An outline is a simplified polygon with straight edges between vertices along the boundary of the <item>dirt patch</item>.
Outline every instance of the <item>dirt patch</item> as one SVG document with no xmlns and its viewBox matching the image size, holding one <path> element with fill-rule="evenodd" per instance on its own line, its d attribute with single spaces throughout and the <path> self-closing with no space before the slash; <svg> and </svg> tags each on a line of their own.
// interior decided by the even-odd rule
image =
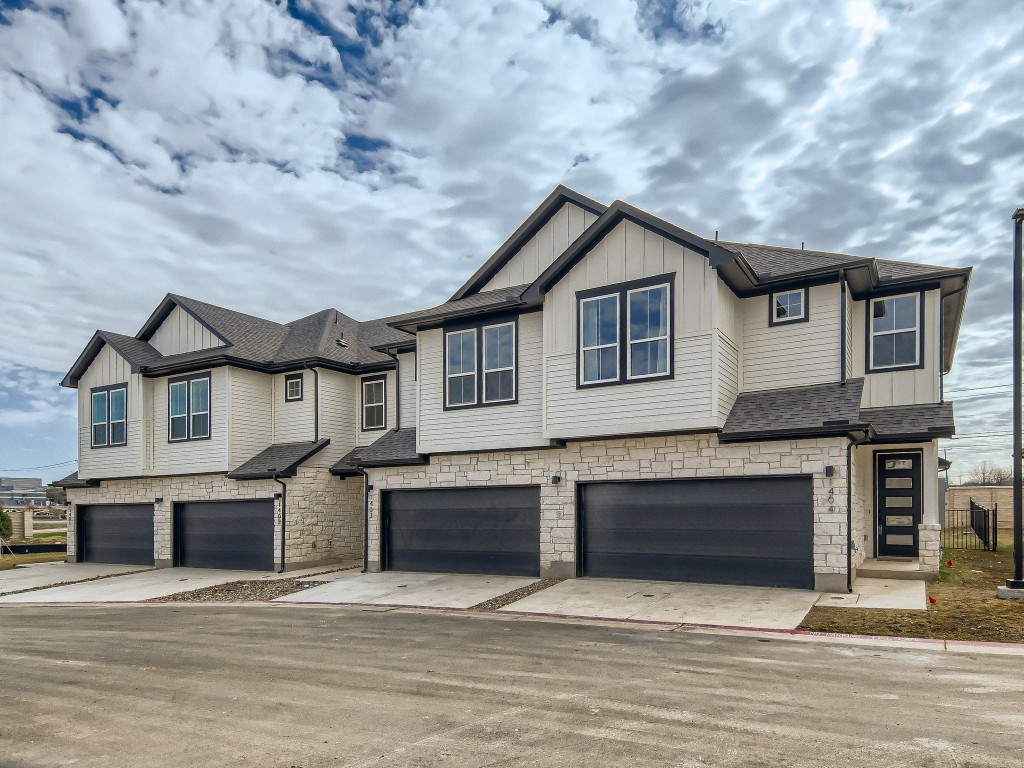
<svg viewBox="0 0 1024 768">
<path fill-rule="evenodd" d="M 527 586 L 504 594 L 470 607 L 469 610 L 494 611 L 518 601 L 528 596 L 558 584 L 561 580 L 544 579 Z"/>
<path fill-rule="evenodd" d="M 944 550 L 939 581 L 928 585 L 929 607 L 922 611 L 813 607 L 798 629 L 826 632 L 998 642 L 1024 643 L 1024 602 L 996 599 L 996 588 L 1013 576 L 1013 553 L 1004 546 L 997 552 L 961 550 Z"/>
<path fill-rule="evenodd" d="M 58 562 L 67 560 L 67 552 L 51 552 L 11 555 L 5 551 L 4 555 L 0 559 L 0 571 L 10 569 L 20 565 L 24 565 L 36 563 Z"/>
</svg>

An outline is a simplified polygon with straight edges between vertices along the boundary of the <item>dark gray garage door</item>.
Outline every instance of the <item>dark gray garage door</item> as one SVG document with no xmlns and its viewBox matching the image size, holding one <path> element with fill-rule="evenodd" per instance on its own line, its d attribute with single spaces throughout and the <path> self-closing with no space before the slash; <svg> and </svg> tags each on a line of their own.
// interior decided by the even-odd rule
<svg viewBox="0 0 1024 768">
<path fill-rule="evenodd" d="M 539 538 L 540 498 L 539 487 L 448 489 L 389 491 L 383 494 L 384 517 L 384 568 L 391 570 L 518 575 L 535 576 L 539 574 Z"/>
<path fill-rule="evenodd" d="M 274 504 L 272 500 L 252 500 L 254 501 L 180 503 L 175 505 L 174 516 L 175 565 L 188 567 L 268 571 L 274 569 Z"/>
<path fill-rule="evenodd" d="M 670 580 L 802 588 L 813 589 L 813 494 L 811 478 L 712 479 L 583 484 L 579 516 L 581 571 L 584 576 Z"/>
<path fill-rule="evenodd" d="M 77 507 L 76 528 L 77 553 L 78 561 L 140 565 L 154 565 L 154 509 L 152 505 L 89 505 Z"/>
</svg>

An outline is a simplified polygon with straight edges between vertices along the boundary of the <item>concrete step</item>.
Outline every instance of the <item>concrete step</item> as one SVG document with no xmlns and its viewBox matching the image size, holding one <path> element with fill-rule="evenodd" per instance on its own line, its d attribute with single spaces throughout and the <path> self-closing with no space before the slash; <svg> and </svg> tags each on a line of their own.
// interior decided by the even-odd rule
<svg viewBox="0 0 1024 768">
<path fill-rule="evenodd" d="M 903 580 L 913 580 L 930 582 L 939 580 L 939 573 L 921 570 L 918 560 L 878 560 L 870 559 L 863 562 L 855 571 L 855 577 Z"/>
</svg>

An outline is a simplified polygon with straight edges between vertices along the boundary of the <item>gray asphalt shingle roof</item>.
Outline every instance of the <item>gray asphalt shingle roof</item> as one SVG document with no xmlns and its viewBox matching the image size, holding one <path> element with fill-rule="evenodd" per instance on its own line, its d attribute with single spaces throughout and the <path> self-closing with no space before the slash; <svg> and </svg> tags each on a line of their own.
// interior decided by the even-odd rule
<svg viewBox="0 0 1024 768">
<path fill-rule="evenodd" d="M 738 396 L 721 433 L 722 441 L 755 435 L 764 437 L 775 434 L 814 433 L 842 433 L 854 425 L 861 423 L 860 406 L 864 379 L 850 379 L 845 385 L 837 383 L 743 393 Z"/>
<path fill-rule="evenodd" d="M 78 474 L 78 470 L 59 480 L 49 484 L 56 487 L 69 488 L 81 488 L 90 487 L 98 485 L 98 481 L 92 480 L 80 480 Z"/>
<path fill-rule="evenodd" d="M 890 438 L 894 437 L 907 438 L 919 437 L 923 439 L 952 436 L 955 432 L 953 404 L 948 402 L 933 404 L 922 404 L 864 409 L 861 412 L 862 417 L 872 425 L 879 438 Z"/>
<path fill-rule="evenodd" d="M 466 314 L 474 314 L 489 310 L 518 305 L 523 291 L 530 286 L 526 284 L 472 294 L 464 298 L 447 302 L 431 308 L 388 318 L 387 322 L 390 326 L 398 328 L 413 326 L 418 323 L 454 317 Z"/>
<path fill-rule="evenodd" d="M 305 441 L 301 442 L 272 444 L 231 472 L 227 476 L 234 479 L 260 479 L 271 478 L 275 476 L 288 477 L 294 476 L 299 465 L 324 448 L 331 442 L 328 438 L 315 442 Z"/>
<path fill-rule="evenodd" d="M 356 460 L 360 466 L 396 466 L 427 463 L 425 458 L 416 452 L 416 428 L 411 428 L 388 431 L 371 445 L 361 449 Z"/>
</svg>

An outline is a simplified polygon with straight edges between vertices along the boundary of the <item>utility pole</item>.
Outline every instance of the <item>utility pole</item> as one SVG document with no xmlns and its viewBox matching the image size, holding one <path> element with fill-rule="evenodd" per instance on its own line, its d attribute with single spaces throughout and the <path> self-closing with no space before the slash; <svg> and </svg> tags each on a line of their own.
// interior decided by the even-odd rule
<svg viewBox="0 0 1024 768">
<path fill-rule="evenodd" d="M 997 589 L 997 596 L 1010 599 L 1024 599 L 1024 537 L 1022 533 L 1022 504 L 1024 497 L 1022 482 L 1022 325 L 1022 305 L 1024 301 L 1024 277 L 1022 273 L 1022 228 L 1024 224 L 1024 208 L 1018 208 L 1013 215 L 1014 226 L 1013 299 L 1013 396 L 1014 402 L 1013 411 L 1014 444 L 1013 451 L 1014 577 L 1007 580 L 1006 586 Z"/>
</svg>

